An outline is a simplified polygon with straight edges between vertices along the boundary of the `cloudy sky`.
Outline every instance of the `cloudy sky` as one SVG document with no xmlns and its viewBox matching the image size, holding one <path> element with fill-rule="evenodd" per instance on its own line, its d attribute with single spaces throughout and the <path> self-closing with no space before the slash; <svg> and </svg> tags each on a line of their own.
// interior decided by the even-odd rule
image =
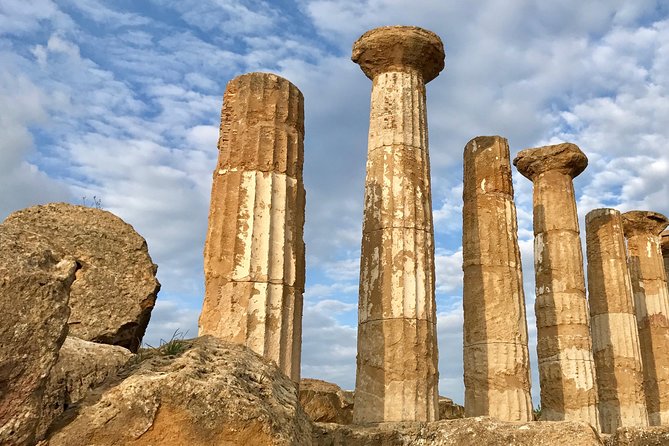
<svg viewBox="0 0 669 446">
<path fill-rule="evenodd" d="M 661 0 L 563 0 L 482 0 L 475 2 L 435 0 L 59 0 L 1 0 L 0 5 L 0 220 L 16 209 L 51 201 L 91 204 L 94 196 L 107 209 L 131 223 L 147 240 L 163 286 L 145 340 L 153 346 L 179 329 L 195 336 L 203 292 L 202 255 L 222 96 L 228 80 L 250 71 L 274 72 L 289 79 L 304 92 L 306 120 L 305 158 L 307 271 L 302 376 L 331 380 L 346 388 L 354 388 L 358 264 L 371 81 L 350 60 L 351 44 L 366 30 L 383 25 L 402 24 L 426 27 L 442 37 L 447 54 L 445 71 L 427 86 L 435 222 L 441 393 L 462 403 L 461 208 L 463 147 L 473 136 L 499 134 L 509 139 L 512 155 L 524 148 L 560 141 L 577 143 L 590 159 L 590 166 L 575 182 L 581 219 L 592 208 L 647 209 L 669 214 L 669 32 L 669 5 Z M 531 183 L 514 171 L 532 353 L 536 345 L 531 217 Z M 534 354 L 534 398 L 539 397 Z"/>
</svg>

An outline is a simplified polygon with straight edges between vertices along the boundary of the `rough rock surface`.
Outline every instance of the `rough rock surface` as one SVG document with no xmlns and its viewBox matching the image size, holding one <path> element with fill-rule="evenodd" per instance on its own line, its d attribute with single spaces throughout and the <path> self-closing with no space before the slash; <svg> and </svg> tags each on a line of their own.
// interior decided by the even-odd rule
<svg viewBox="0 0 669 446">
<path fill-rule="evenodd" d="M 465 411 L 464 407 L 459 405 L 455 403 L 449 398 L 439 396 L 439 420 L 447 420 L 465 418 Z"/>
<path fill-rule="evenodd" d="M 496 446 L 555 446 L 559 445 L 582 446 L 603 446 L 602 440 L 592 427 L 586 423 L 568 422 L 539 422 L 521 423 L 503 422 L 485 417 L 477 417 L 426 423 L 384 423 L 367 427 L 317 423 L 313 432 L 313 446 L 408 446 L 412 445 L 447 446 L 477 445 Z"/>
<path fill-rule="evenodd" d="M 353 60 L 359 64 L 367 76 L 373 78 L 365 188 L 363 233 L 361 247 L 357 361 L 354 418 L 355 423 L 390 421 L 432 421 L 438 418 L 438 354 L 436 338 L 436 309 L 434 293 L 434 253 L 425 84 L 443 68 L 443 46 L 439 38 L 431 32 L 412 27 L 383 27 L 364 34 L 353 46 Z"/>
<path fill-rule="evenodd" d="M 463 343 L 465 406 L 467 416 L 490 416 L 503 421 L 531 421 L 533 416 L 528 345 L 528 335 L 516 212 L 513 189 L 508 141 L 500 136 L 479 136 L 468 142 L 464 150 L 463 225 L 463 296 L 464 324 Z"/>
<path fill-rule="evenodd" d="M 226 87 L 221 116 L 218 163 L 214 171 L 207 233 L 204 252 L 205 298 L 199 321 L 199 335 L 211 335 L 247 346 L 256 352 L 276 362 L 284 373 L 298 383 L 300 374 L 302 306 L 305 278 L 305 248 L 303 238 L 305 193 L 302 176 L 304 153 L 304 99 L 298 88 L 286 79 L 267 73 L 248 73 L 231 80 Z"/>
<path fill-rule="evenodd" d="M 573 182 L 573 178 L 582 172 L 587 165 L 587 157 L 575 144 L 562 144 L 523 150 L 519 152 L 513 163 L 521 174 L 533 181 L 533 209 L 535 281 L 536 294 L 535 309 L 537 328 L 537 348 L 541 393 L 542 419 L 549 421 L 567 420 L 587 422 L 594 426 L 599 427 L 597 400 L 598 399 L 585 288 L 583 257 Z"/>
<path fill-rule="evenodd" d="M 308 445 L 311 434 L 311 424 L 299 405 L 296 387 L 276 366 L 244 346 L 225 342 L 210 336 L 206 336 L 184 342 L 185 351 L 176 356 L 154 356 L 129 368 L 126 378 L 118 384 L 104 389 L 97 398 L 90 397 L 84 400 L 75 419 L 55 430 L 46 444 L 53 446 L 122 445 L 201 446 L 230 445 Z M 69 410 L 64 413 L 64 420 L 70 415 Z"/>
<path fill-rule="evenodd" d="M 33 444 L 40 415 L 43 395 L 49 374 L 58 357 L 58 352 L 67 335 L 67 323 L 69 315 L 68 298 L 71 284 L 74 280 L 77 264 L 73 259 L 62 259 L 52 251 L 46 240 L 35 234 L 29 234 L 12 227 L 0 225 L 0 307 L 2 311 L 0 321 L 0 444 L 22 445 Z"/>
<path fill-rule="evenodd" d="M 669 426 L 659 426 L 655 427 L 629 427 L 619 428 L 606 442 L 606 446 L 664 446 L 669 445 Z"/>
<path fill-rule="evenodd" d="M 62 203 L 53 203 L 46 205 L 36 206 L 12 213 L 2 224 L 42 235 L 48 240 L 53 250 L 75 258 L 81 267 L 71 288 L 69 305 L 71 309 L 68 334 L 85 340 L 122 346 L 135 352 L 140 345 L 160 286 L 155 276 L 158 267 L 151 261 L 145 240 L 133 228 L 118 217 L 104 210 Z"/>
<path fill-rule="evenodd" d="M 665 272 L 669 280 L 669 231 L 665 230 L 661 235 L 661 245 L 663 258 L 664 262 Z"/>
<path fill-rule="evenodd" d="M 58 359 L 51 371 L 42 402 L 42 413 L 37 432 L 37 439 L 42 438 L 53 421 L 68 408 L 82 400 L 91 390 L 102 384 L 108 379 L 115 377 L 118 371 L 134 356 L 130 351 L 122 347 L 95 343 L 68 336 L 60 349 Z"/>
<path fill-rule="evenodd" d="M 354 393 L 350 391 L 345 391 L 335 384 L 320 380 L 314 379 L 301 379 L 299 389 L 300 403 L 307 415 L 312 421 L 329 423 L 348 424 L 352 423 L 352 414 Z"/>
</svg>

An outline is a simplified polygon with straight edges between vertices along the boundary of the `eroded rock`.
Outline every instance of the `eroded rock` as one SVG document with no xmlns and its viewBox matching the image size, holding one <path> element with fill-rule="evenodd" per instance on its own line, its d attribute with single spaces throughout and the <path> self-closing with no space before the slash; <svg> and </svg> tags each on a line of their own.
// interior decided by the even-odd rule
<svg viewBox="0 0 669 446">
<path fill-rule="evenodd" d="M 68 301 L 70 286 L 74 280 L 77 264 L 74 259 L 64 258 L 53 252 L 47 240 L 35 234 L 30 234 L 13 227 L 0 225 L 0 307 L 2 311 L 0 318 L 0 444 L 17 445 L 33 445 L 41 411 L 43 395 L 50 372 L 57 359 L 59 350 L 67 334 L 67 323 L 70 312 Z"/>
<path fill-rule="evenodd" d="M 301 379 L 299 389 L 300 403 L 306 413 L 312 421 L 329 423 L 348 424 L 352 423 L 352 414 L 354 393 L 350 391 L 344 391 L 338 385 L 324 381 L 315 379 Z"/>
<path fill-rule="evenodd" d="M 52 203 L 24 209 L 13 213 L 2 224 L 22 231 L 40 234 L 47 240 L 52 250 L 75 258 L 81 267 L 71 288 L 69 304 L 71 311 L 69 322 L 69 334 L 88 341 L 122 346 L 134 352 L 140 346 L 160 285 L 155 276 L 157 267 L 150 258 L 145 240 L 133 228 L 118 217 L 104 210 L 62 203 Z"/>
</svg>

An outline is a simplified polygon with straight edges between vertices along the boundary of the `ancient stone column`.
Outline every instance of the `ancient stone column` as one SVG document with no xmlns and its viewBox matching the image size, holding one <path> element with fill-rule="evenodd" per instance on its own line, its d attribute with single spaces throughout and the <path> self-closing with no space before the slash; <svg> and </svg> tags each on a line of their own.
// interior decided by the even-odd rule
<svg viewBox="0 0 669 446">
<path fill-rule="evenodd" d="M 434 292 L 434 254 L 427 130 L 425 84 L 437 76 L 444 66 L 443 42 L 434 33 L 415 27 L 383 27 L 366 32 L 353 46 L 353 59 L 373 82 L 372 92 L 360 275 L 358 345 L 354 423 L 390 421 L 432 421 L 438 418 L 438 357 L 436 335 L 436 314 Z"/>
<path fill-rule="evenodd" d="M 669 423 L 669 294 L 665 269 L 660 246 L 660 234 L 666 228 L 669 221 L 664 215 L 655 212 L 631 211 L 623 214 L 624 233 L 627 238 L 628 262 L 632 285 L 642 355 L 644 376 L 644 387 L 649 421 L 650 425 L 664 425 Z"/>
<path fill-rule="evenodd" d="M 598 428 L 597 392 L 586 299 L 583 259 L 573 184 L 573 179 L 587 167 L 587 157 L 576 145 L 565 143 L 521 151 L 513 162 L 522 175 L 533 181 L 535 282 L 536 292 L 535 310 L 537 326 L 537 348 L 540 378 L 542 419 L 551 421 L 558 420 L 585 421 Z"/>
<path fill-rule="evenodd" d="M 528 341 L 520 252 L 518 244 L 516 208 L 514 202 L 509 149 L 507 140 L 498 136 L 480 136 L 469 141 L 464 150 L 463 231 L 463 259 L 464 285 L 463 289 L 465 410 L 466 416 L 490 416 L 507 421 L 532 421 L 533 415 L 530 388 Z"/>
<path fill-rule="evenodd" d="M 199 335 L 209 334 L 245 345 L 275 362 L 284 373 L 297 383 L 300 376 L 302 299 L 305 275 L 303 231 L 305 204 L 305 193 L 302 176 L 304 126 L 303 95 L 291 82 L 276 75 L 264 73 L 251 73 L 237 77 L 228 83 L 224 96 L 219 143 L 219 157 L 213 177 L 209 222 L 204 252 L 205 298 L 199 321 Z"/>
<path fill-rule="evenodd" d="M 586 235 L 589 301 L 593 350 L 596 369 L 599 404 L 599 415 L 602 432 L 613 434 L 618 427 L 637 426 L 647 426 L 648 422 L 643 385 L 643 372 L 637 324 L 634 307 L 630 277 L 626 259 L 626 251 L 621 213 L 613 209 L 596 209 L 586 214 Z"/>
<path fill-rule="evenodd" d="M 661 235 L 661 243 L 662 253 L 664 261 L 664 265 L 666 276 L 669 281 L 669 230 L 665 230 Z"/>
</svg>

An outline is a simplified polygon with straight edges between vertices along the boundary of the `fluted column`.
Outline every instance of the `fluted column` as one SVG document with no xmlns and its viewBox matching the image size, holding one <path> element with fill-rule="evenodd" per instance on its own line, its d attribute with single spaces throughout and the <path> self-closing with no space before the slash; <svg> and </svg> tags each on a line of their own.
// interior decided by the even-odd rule
<svg viewBox="0 0 669 446">
<path fill-rule="evenodd" d="M 481 136 L 470 141 L 464 149 L 463 230 L 463 260 L 464 282 L 463 295 L 464 317 L 464 354 L 465 416 L 490 416 L 507 421 L 532 421 L 533 415 L 530 388 L 528 341 L 520 252 L 518 244 L 516 208 L 514 202 L 509 149 L 507 140 L 498 136 Z"/>
<path fill-rule="evenodd" d="M 643 362 L 645 395 L 649 421 L 651 425 L 669 425 L 669 292 L 667 288 L 667 279 L 660 244 L 660 234 L 666 228 L 669 221 L 664 215 L 655 212 L 631 211 L 623 214 L 624 233 L 627 238 L 628 262 L 632 285 Z"/>
<path fill-rule="evenodd" d="M 542 420 L 557 420 L 584 421 L 598 428 L 597 392 L 586 299 L 582 252 L 573 181 L 587 166 L 587 157 L 576 145 L 567 143 L 520 151 L 513 163 L 522 175 L 533 181 L 535 281 L 536 293 L 535 309 L 537 326 L 537 347 L 541 394 Z"/>
<path fill-rule="evenodd" d="M 373 81 L 371 105 L 360 278 L 358 346 L 354 419 L 355 423 L 390 421 L 432 421 L 438 418 L 438 384 L 436 326 L 436 313 L 434 295 L 434 255 L 426 110 L 425 84 L 437 76 L 444 66 L 444 55 L 442 41 L 431 32 L 416 27 L 385 27 L 366 32 L 354 45 L 352 58 Z"/>
<path fill-rule="evenodd" d="M 637 323 L 635 314 L 630 277 L 626 259 L 626 251 L 621 214 L 618 210 L 604 208 L 591 211 L 586 215 L 586 235 L 589 301 L 593 352 L 596 368 L 599 403 L 599 414 L 602 432 L 612 434 L 618 427 L 637 426 L 648 426 L 648 421 L 643 384 L 643 375 Z"/>
<path fill-rule="evenodd" d="M 304 126 L 303 95 L 292 83 L 276 75 L 264 73 L 249 73 L 229 81 L 224 95 L 219 144 L 219 157 L 213 177 L 209 222 L 204 251 L 205 299 L 199 321 L 199 335 L 208 334 L 245 345 L 277 363 L 280 369 L 296 383 L 300 380 L 302 298 L 305 276 L 303 231 L 305 203 L 305 192 L 302 178 Z"/>
</svg>

